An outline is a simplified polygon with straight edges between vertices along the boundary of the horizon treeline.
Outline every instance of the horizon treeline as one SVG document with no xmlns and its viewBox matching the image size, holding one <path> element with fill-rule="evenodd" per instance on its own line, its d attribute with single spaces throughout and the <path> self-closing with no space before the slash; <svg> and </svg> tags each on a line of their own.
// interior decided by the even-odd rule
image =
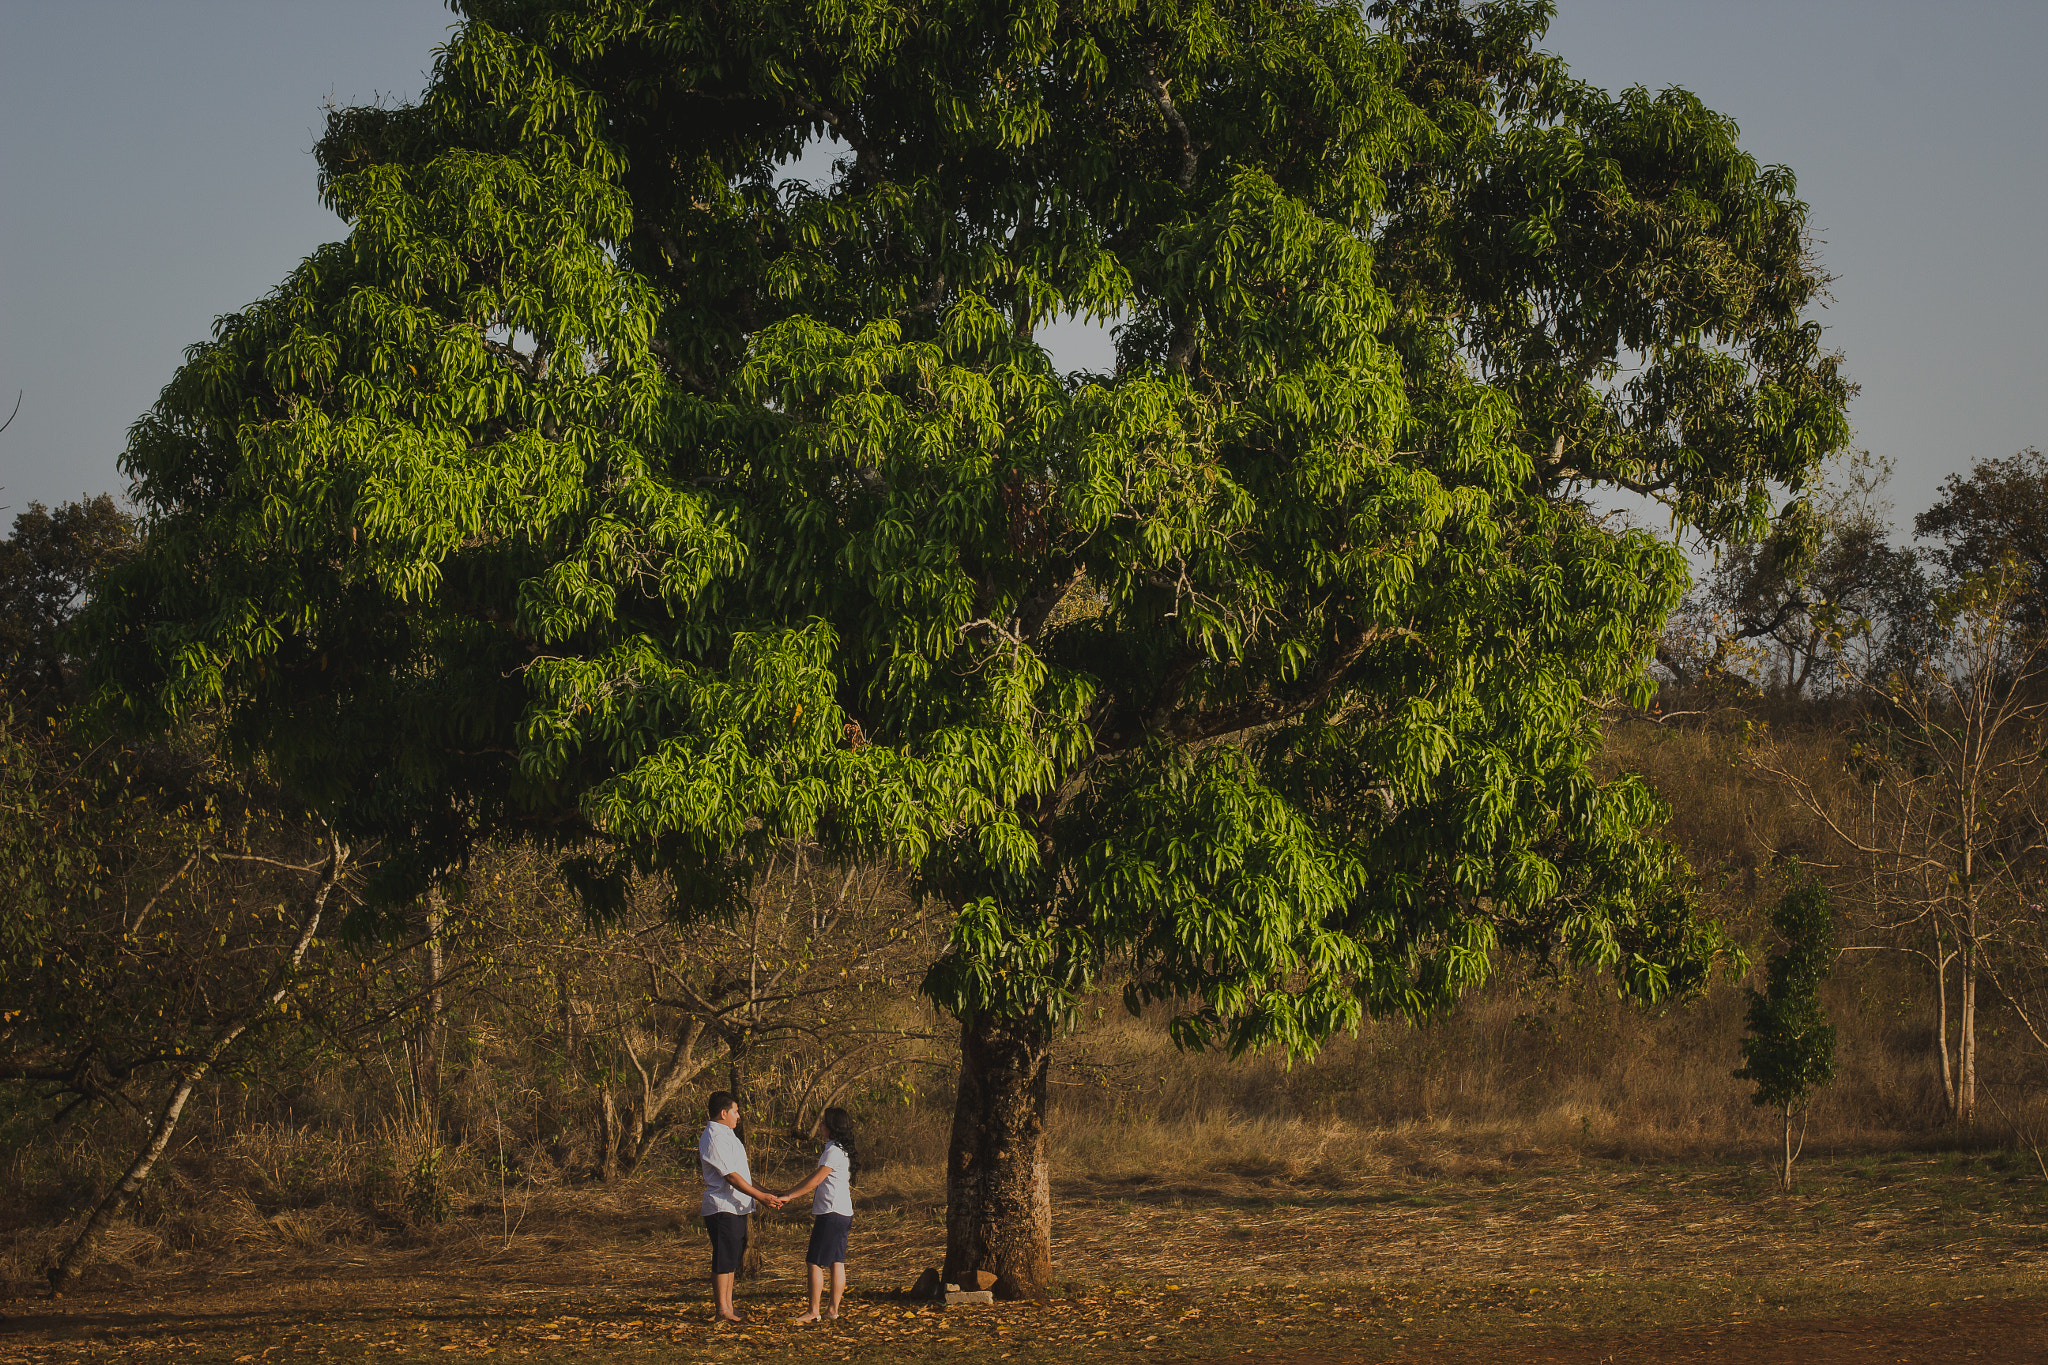
<svg viewBox="0 0 2048 1365">
<path fill-rule="evenodd" d="M 362 880 L 379 850 L 344 850 L 293 791 L 203 726 L 146 745 L 110 738 L 80 687 L 70 623 L 102 570 L 134 554 L 142 529 L 106 495 L 19 514 L 0 551 L 0 1201 L 10 1275 L 61 1225 L 117 1218 L 169 1229 L 164 1246 L 201 1245 L 228 1159 L 256 1134 L 294 1131 L 293 1165 L 234 1178 L 258 1207 L 346 1206 L 354 1231 L 438 1222 L 478 1189 L 687 1175 L 705 1092 L 730 1088 L 748 1108 L 751 1139 L 771 1155 L 803 1141 L 825 1106 L 847 1105 L 878 1130 L 877 1161 L 938 1164 L 953 1096 L 954 1028 L 919 992 L 946 928 L 894 867 L 836 865 L 796 843 L 778 850 L 743 907 L 713 921 L 677 922 L 662 887 L 640 880 L 603 922 L 592 921 L 557 869 L 571 850 L 532 840 L 489 847 L 442 890 L 399 911 L 370 908 Z M 1719 557 L 1656 642 L 1656 703 L 1601 712 L 1606 768 L 1643 774 L 1672 809 L 1663 833 L 1690 862 L 1702 899 L 1742 951 L 1702 995 L 1645 1011 L 1539 953 L 1423 1027 L 1376 1019 L 1307 1063 L 1175 1053 L 1156 1014 L 1102 998 L 1056 1061 L 1055 1104 L 1105 1123 L 1301 1116 L 1360 1124 L 1462 1123 L 1626 1153 L 1756 1150 L 1770 1123 L 1738 1079 L 1743 983 L 1773 946 L 1768 916 L 1797 865 L 1826 886 L 1839 960 L 1823 995 L 1838 1037 L 1837 1076 L 1806 1117 L 1818 1142 L 2011 1144 L 2038 1163 L 2048 1127 L 2048 921 L 2041 890 L 2048 839 L 2048 461 L 2033 449 L 1952 475 L 1902 545 L 1880 462 L 1858 454 L 1836 464 L 1799 514 Z"/>
</svg>

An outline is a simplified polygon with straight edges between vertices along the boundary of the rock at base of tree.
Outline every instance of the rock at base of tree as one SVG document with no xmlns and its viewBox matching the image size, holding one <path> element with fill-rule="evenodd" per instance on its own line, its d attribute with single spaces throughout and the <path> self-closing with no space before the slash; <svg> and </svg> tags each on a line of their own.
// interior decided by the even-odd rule
<svg viewBox="0 0 2048 1365">
<path fill-rule="evenodd" d="M 910 1297 L 920 1299 L 937 1298 L 941 1291 L 941 1283 L 940 1272 L 935 1268 L 927 1268 L 921 1274 L 909 1292 Z"/>
<path fill-rule="evenodd" d="M 981 1270 L 974 1272 L 972 1289 L 979 1291 L 991 1291 L 995 1285 L 998 1277 L 994 1272 Z"/>
<path fill-rule="evenodd" d="M 944 1296 L 945 1305 L 949 1308 L 964 1306 L 992 1306 L 994 1302 L 993 1293 L 988 1290 L 963 1290 L 949 1286 Z"/>
</svg>

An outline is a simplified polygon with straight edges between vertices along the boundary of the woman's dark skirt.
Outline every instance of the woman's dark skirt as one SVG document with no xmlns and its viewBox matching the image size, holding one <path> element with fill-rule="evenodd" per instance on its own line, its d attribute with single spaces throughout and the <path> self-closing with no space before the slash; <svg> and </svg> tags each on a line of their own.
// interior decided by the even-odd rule
<svg viewBox="0 0 2048 1365">
<path fill-rule="evenodd" d="M 832 1265 L 845 1262 L 852 1219 L 850 1215 L 832 1214 L 815 1215 L 806 1258 L 807 1264 L 829 1269 Z"/>
</svg>

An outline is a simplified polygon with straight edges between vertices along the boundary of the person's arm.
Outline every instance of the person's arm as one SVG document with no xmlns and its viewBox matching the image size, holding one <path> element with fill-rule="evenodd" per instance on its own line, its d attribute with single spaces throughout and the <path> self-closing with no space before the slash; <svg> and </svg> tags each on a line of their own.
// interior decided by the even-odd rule
<svg viewBox="0 0 2048 1365">
<path fill-rule="evenodd" d="M 724 1178 L 728 1185 L 775 1209 L 781 1208 L 785 1201 L 785 1197 L 776 1195 L 760 1189 L 737 1171 L 724 1173 Z"/>
<path fill-rule="evenodd" d="M 745 1163 L 745 1151 L 736 1134 L 728 1129 L 721 1133 L 713 1132 L 710 1139 L 711 1154 L 710 1167 L 719 1170 L 727 1185 L 766 1204 L 771 1208 L 780 1208 L 782 1200 L 762 1190 L 740 1171 L 739 1167 Z"/>
<path fill-rule="evenodd" d="M 814 1170 L 808 1179 L 781 1197 L 786 1201 L 793 1201 L 813 1191 L 828 1177 L 831 1168 L 821 1162 Z"/>
</svg>

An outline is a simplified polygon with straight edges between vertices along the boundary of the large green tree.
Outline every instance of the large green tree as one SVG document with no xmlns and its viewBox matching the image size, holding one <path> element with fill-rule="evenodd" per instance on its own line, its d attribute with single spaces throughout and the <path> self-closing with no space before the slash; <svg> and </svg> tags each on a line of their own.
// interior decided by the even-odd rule
<svg viewBox="0 0 2048 1365">
<path fill-rule="evenodd" d="M 514 831 L 558 842 L 584 898 L 601 912 L 636 868 L 668 877 L 679 915 L 719 914 L 779 840 L 898 859 L 952 909 L 953 934 L 925 989 L 963 1024 L 959 1096 L 949 1169 L 948 1278 L 988 1269 L 1005 1295 L 1038 1293 L 1050 1275 L 1044 1093 L 1050 1048 L 1084 993 L 1120 985 L 1133 1005 L 1165 1001 L 1183 1043 L 1307 1051 L 1367 1013 L 1425 1015 L 1484 978 L 1504 948 L 1599 964 L 1645 997 L 1696 983 L 1713 951 L 1641 782 L 1592 777 L 1596 702 L 1645 690 L 1644 661 L 1686 578 L 1673 548 L 1589 512 L 1587 489 L 1634 487 L 1707 531 L 1750 530 L 1842 436 L 1842 385 L 1801 312 L 1817 287 L 1789 174 L 1759 167 L 1690 95 L 1595 92 L 1536 51 L 1548 5 L 1227 0 L 473 1 L 418 104 L 338 113 L 319 147 L 325 193 L 351 230 L 193 353 L 128 449 L 149 550 L 100 594 L 91 623 L 109 710 L 144 727 L 211 709 L 353 837 L 385 840 L 381 896 L 416 894 L 480 838 Z M 1037 337 L 1064 313 L 1119 322 L 1114 372 L 1062 375 Z M 822 145 L 838 158 L 819 181 L 780 180 L 788 159 Z"/>
</svg>

